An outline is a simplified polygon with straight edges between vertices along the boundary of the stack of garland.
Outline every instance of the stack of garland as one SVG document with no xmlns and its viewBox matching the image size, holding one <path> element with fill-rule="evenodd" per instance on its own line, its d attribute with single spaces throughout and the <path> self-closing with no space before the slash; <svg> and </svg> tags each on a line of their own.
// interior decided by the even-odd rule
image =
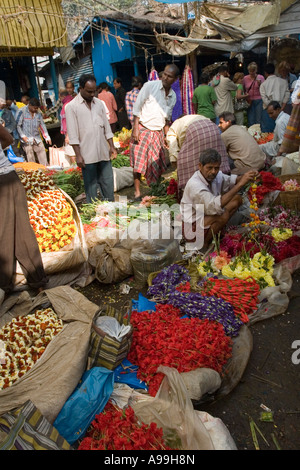
<svg viewBox="0 0 300 470">
<path fill-rule="evenodd" d="M 73 210 L 70 204 L 62 193 L 46 173 L 44 170 L 35 170 L 31 171 L 26 171 L 18 174 L 26 192 L 29 216 L 30 221 L 36 236 L 38 243 L 41 252 L 45 252 L 58 251 L 62 248 L 71 243 L 77 231 L 73 216 Z"/>
<path fill-rule="evenodd" d="M 62 322 L 51 308 L 39 309 L 33 313 L 26 316 L 18 316 L 14 318 L 0 330 L 0 344 L 2 345 L 0 359 L 1 368 L 0 373 L 0 390 L 11 386 L 27 372 L 28 372 L 41 356 L 52 339 L 55 336 L 62 330 L 63 326 Z"/>
</svg>

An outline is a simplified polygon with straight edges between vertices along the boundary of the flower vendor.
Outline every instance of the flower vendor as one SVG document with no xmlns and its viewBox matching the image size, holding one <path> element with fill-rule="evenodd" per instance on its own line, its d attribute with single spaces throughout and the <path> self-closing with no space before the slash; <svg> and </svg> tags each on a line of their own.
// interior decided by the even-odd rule
<svg viewBox="0 0 300 470">
<path fill-rule="evenodd" d="M 219 153 L 214 149 L 207 149 L 200 153 L 199 164 L 199 168 L 189 180 L 186 185 L 180 205 L 183 224 L 183 235 L 187 242 L 191 242 L 193 247 L 197 249 L 206 248 L 214 234 L 218 234 L 227 223 L 233 224 L 234 216 L 236 224 L 241 222 L 243 217 L 241 213 L 243 206 L 242 197 L 238 194 L 248 182 L 253 181 L 259 174 L 256 170 L 251 170 L 243 175 L 226 175 L 220 171 L 221 157 Z"/>
<path fill-rule="evenodd" d="M 243 127 L 236 124 L 235 114 L 229 112 L 225 112 L 219 115 L 219 127 L 222 132 L 221 136 L 224 143 L 231 162 L 231 172 L 234 174 L 240 175 L 252 169 L 259 170 L 263 169 L 265 165 L 266 156 L 258 144 L 248 131 Z"/>
<path fill-rule="evenodd" d="M 0 126 L 0 197 L 1 211 L 0 244 L 1 249 L 0 258 L 1 262 L 0 279 L 0 287 L 4 292 L 9 293 L 13 288 L 13 278 L 17 259 L 31 288 L 41 289 L 46 286 L 47 280 L 35 234 L 30 224 L 26 196 L 24 188 L 13 166 L 5 155 L 3 149 L 10 145 L 13 139 L 4 127 Z"/>
</svg>

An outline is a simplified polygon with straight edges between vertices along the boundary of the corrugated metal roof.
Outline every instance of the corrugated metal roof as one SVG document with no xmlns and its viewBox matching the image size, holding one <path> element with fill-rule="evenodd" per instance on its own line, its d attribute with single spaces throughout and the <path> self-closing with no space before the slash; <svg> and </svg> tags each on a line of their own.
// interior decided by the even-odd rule
<svg viewBox="0 0 300 470">
<path fill-rule="evenodd" d="M 53 55 L 53 47 L 63 47 L 67 46 L 67 29 L 64 20 L 61 5 L 61 0 L 1 0 L 0 9 L 0 57 L 22 55 Z"/>
</svg>

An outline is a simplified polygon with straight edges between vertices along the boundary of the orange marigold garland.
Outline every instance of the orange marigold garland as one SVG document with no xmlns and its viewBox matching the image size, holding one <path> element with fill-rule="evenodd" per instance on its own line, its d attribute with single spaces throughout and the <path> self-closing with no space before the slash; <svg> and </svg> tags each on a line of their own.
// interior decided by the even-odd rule
<svg viewBox="0 0 300 470">
<path fill-rule="evenodd" d="M 49 176 L 43 170 L 36 170 L 34 171 L 29 171 L 19 174 L 20 179 L 26 191 L 29 216 L 30 222 L 36 235 L 39 247 L 41 252 L 49 252 L 58 251 L 71 243 L 76 234 L 77 230 L 75 222 L 73 218 L 73 210 L 71 205 L 60 190 L 56 186 Z"/>
</svg>

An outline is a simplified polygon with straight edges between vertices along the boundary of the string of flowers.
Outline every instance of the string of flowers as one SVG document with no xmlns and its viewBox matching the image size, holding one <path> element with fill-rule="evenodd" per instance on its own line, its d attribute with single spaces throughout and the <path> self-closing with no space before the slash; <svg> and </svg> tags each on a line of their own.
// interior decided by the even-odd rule
<svg viewBox="0 0 300 470">
<path fill-rule="evenodd" d="M 235 315 L 233 305 L 221 298 L 217 298 L 216 296 L 205 296 L 200 292 L 183 292 L 179 290 L 175 290 L 170 293 L 168 301 L 170 304 L 179 309 L 182 315 L 186 315 L 190 318 L 197 318 L 201 320 L 208 319 L 208 320 L 217 322 L 223 326 L 226 335 L 233 337 L 237 335 L 243 323 L 242 319 Z"/>
<path fill-rule="evenodd" d="M 146 383 L 148 387 L 148 392 L 151 396 L 155 396 L 164 376 L 162 373 L 157 373 L 157 368 L 161 365 L 172 367 L 177 369 L 179 373 L 193 370 L 200 367 L 209 367 L 220 373 L 231 356 L 232 348 L 232 339 L 226 335 L 223 327 L 220 323 L 206 319 L 201 321 L 197 318 L 180 318 L 181 314 L 180 310 L 170 305 L 157 304 L 154 313 L 133 311 L 130 320 L 134 329 L 132 345 L 127 359 L 139 368 L 137 374 L 138 378 Z"/>
<path fill-rule="evenodd" d="M 276 190 L 282 191 L 282 184 L 279 179 L 275 177 L 272 173 L 264 171 L 260 171 L 260 176 L 256 183 L 257 187 L 256 188 L 251 185 L 248 191 L 248 196 L 251 201 L 252 197 L 254 188 L 255 190 L 255 194 L 257 205 L 261 205 L 265 196 L 269 193 Z"/>
<path fill-rule="evenodd" d="M 163 435 L 163 428 L 158 428 L 157 424 L 153 422 L 149 424 L 139 422 L 132 408 L 128 407 L 123 410 L 109 401 L 106 405 L 102 413 L 97 414 L 85 436 L 79 445 L 78 450 L 170 450 L 171 448 L 166 445 Z"/>
<path fill-rule="evenodd" d="M 176 287 L 187 282 L 191 280 L 188 269 L 185 267 L 177 264 L 173 264 L 169 266 L 164 268 L 156 275 L 148 289 L 147 294 L 155 301 L 163 303 L 167 303 L 169 295 Z"/>
<path fill-rule="evenodd" d="M 77 230 L 75 222 L 73 218 L 73 211 L 72 207 L 63 194 L 56 186 L 52 180 L 46 172 L 39 169 L 23 172 L 18 175 L 26 191 L 29 219 L 36 236 L 40 251 L 45 252 L 59 251 L 61 249 L 71 243 L 76 234 Z"/>
<path fill-rule="evenodd" d="M 252 278 L 243 280 L 239 279 L 219 279 L 216 277 L 208 277 L 200 285 L 200 290 L 202 294 L 211 296 L 220 297 L 230 303 L 233 307 L 235 314 L 239 317 L 242 322 L 247 323 L 249 320 L 249 315 L 253 313 L 257 308 L 259 302 L 258 298 L 260 291 L 258 283 Z"/>
</svg>

